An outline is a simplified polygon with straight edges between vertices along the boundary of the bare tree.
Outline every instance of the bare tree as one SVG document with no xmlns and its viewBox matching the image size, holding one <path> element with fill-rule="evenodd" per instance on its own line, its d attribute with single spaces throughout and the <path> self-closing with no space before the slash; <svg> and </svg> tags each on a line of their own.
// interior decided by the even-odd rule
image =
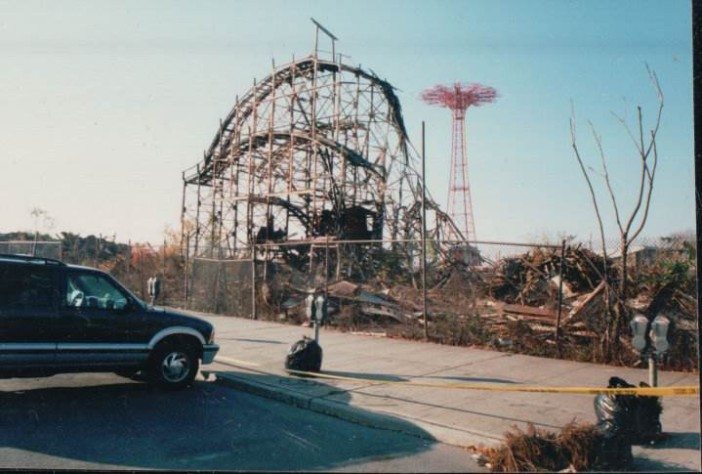
<svg viewBox="0 0 702 474">
<path fill-rule="evenodd" d="M 608 272 L 605 264 L 603 279 L 606 287 L 606 304 L 608 311 L 608 324 L 603 340 L 604 355 L 607 359 L 611 358 L 612 350 L 618 348 L 620 334 L 628 312 L 625 303 L 628 293 L 628 258 L 631 245 L 640 234 L 647 222 L 658 161 L 657 139 L 664 103 L 664 96 L 657 75 L 646 65 L 647 71 L 657 95 L 658 109 L 654 124 L 647 136 L 644 132 L 643 112 L 641 106 L 637 106 L 637 135 L 632 131 L 624 117 L 613 114 L 629 136 L 636 149 L 636 154 L 640 169 L 637 178 L 638 185 L 636 201 L 632 210 L 628 215 L 624 215 L 612 186 L 601 136 L 590 121 L 589 126 L 595 142 L 602 168 L 599 174 L 592 169 L 588 172 L 576 142 L 575 118 L 573 113 L 570 120 L 571 143 L 581 171 L 586 181 L 597 219 L 604 259 L 608 260 L 603 220 L 598 203 L 597 194 L 592 183 L 591 174 L 597 174 L 603 179 L 614 213 L 619 236 L 621 260 L 621 273 L 617 287 L 613 288 L 609 285 Z M 612 294 L 616 301 L 613 308 L 611 301 Z"/>
<path fill-rule="evenodd" d="M 43 209 L 38 207 L 31 208 L 30 214 L 34 220 L 34 238 L 32 248 L 32 255 L 36 255 L 36 249 L 40 228 L 41 227 L 48 231 L 52 229 L 54 225 L 54 220 L 47 211 Z"/>
</svg>

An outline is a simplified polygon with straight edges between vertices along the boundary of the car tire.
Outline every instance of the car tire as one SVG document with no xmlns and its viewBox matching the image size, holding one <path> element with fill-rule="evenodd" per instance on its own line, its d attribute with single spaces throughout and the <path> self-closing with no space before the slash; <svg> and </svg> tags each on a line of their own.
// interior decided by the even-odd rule
<svg viewBox="0 0 702 474">
<path fill-rule="evenodd" d="M 148 373 L 149 381 L 158 386 L 169 389 L 181 389 L 191 384 L 198 372 L 199 368 L 199 361 L 196 350 L 192 347 L 188 345 L 174 343 L 166 341 L 159 344 L 155 347 L 148 363 Z"/>
</svg>

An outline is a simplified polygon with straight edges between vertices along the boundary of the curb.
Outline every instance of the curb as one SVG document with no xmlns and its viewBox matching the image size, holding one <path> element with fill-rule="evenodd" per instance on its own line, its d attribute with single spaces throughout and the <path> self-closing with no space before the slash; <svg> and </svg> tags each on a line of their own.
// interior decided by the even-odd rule
<svg viewBox="0 0 702 474">
<path fill-rule="evenodd" d="M 363 408 L 344 403 L 340 403 L 315 396 L 308 395 L 282 387 L 251 380 L 244 375 L 240 376 L 229 373 L 224 373 L 217 371 L 204 371 L 216 375 L 215 383 L 230 387 L 244 392 L 278 401 L 290 405 L 372 428 L 398 432 L 428 440 L 465 448 L 480 445 L 491 445 L 502 441 L 502 437 L 487 433 L 465 431 L 415 418 L 401 415 L 373 412 Z M 281 375 L 255 370 L 251 372 L 263 373 L 276 377 Z M 243 370 L 250 370 L 243 367 L 239 368 Z"/>
</svg>

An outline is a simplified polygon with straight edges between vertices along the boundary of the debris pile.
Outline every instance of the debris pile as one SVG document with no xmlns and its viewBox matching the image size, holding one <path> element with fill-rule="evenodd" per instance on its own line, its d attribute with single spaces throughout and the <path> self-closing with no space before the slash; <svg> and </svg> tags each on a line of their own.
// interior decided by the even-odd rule
<svg viewBox="0 0 702 474">
<path fill-rule="evenodd" d="M 601 335 L 607 324 L 606 286 L 602 278 L 606 264 L 609 284 L 615 288 L 619 274 L 618 261 L 606 261 L 598 254 L 578 246 L 566 248 L 562 270 L 560 249 L 538 248 L 479 267 L 453 264 L 445 260 L 428 271 L 427 322 L 431 339 L 445 344 L 486 346 L 519 353 L 584 361 L 601 361 L 600 347 Z M 423 337 L 423 303 L 421 285 L 416 275 L 406 271 L 401 275 L 391 271 L 363 279 L 351 274 L 337 280 L 330 277 L 326 283 L 329 299 L 330 323 L 344 330 L 372 332 L 411 338 Z M 694 263 L 687 266 L 675 265 L 663 258 L 631 271 L 630 298 L 625 302 L 631 314 L 644 314 L 651 318 L 662 312 L 673 322 L 669 334 L 670 348 L 662 367 L 677 370 L 693 370 L 697 368 L 696 353 L 697 338 Z M 311 287 L 322 288 L 324 275 L 306 283 L 301 278 L 286 278 L 285 262 L 280 264 L 281 268 L 269 273 L 285 277 L 286 282 L 267 285 L 265 289 L 285 296 L 276 298 L 266 293 L 266 303 L 284 301 L 277 307 L 279 319 L 303 320 L 292 315 L 302 312 L 302 302 Z M 631 345 L 627 334 L 621 335 L 623 350 L 618 357 L 619 363 L 635 366 L 641 359 Z M 562 291 L 559 311 L 559 287 Z"/>
<path fill-rule="evenodd" d="M 606 470 L 608 466 L 604 466 L 599 455 L 599 449 L 603 438 L 595 425 L 571 422 L 558 434 L 537 428 L 532 424 L 528 425 L 525 432 L 515 426 L 512 431 L 505 433 L 505 440 L 499 447 L 482 449 L 482 455 L 478 460 L 493 472 L 523 472 L 527 471 L 566 472 L 574 472 L 598 470 Z"/>
<path fill-rule="evenodd" d="M 560 284 L 558 279 L 561 261 L 560 251 L 552 248 L 548 249 L 537 248 L 516 257 L 504 258 L 494 265 L 495 273 L 489 283 L 489 294 L 493 299 L 509 303 L 536 306 L 543 305 L 552 300 Z M 563 270 L 563 292 L 566 297 L 593 291 L 603 278 L 605 262 L 602 257 L 586 249 L 577 246 L 566 248 Z"/>
</svg>

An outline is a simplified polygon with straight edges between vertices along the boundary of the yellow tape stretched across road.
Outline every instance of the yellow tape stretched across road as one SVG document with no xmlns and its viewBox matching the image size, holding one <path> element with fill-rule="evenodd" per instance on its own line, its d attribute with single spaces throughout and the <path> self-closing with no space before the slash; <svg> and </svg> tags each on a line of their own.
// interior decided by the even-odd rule
<svg viewBox="0 0 702 474">
<path fill-rule="evenodd" d="M 390 384 L 432 388 L 509 392 L 554 393 L 559 393 L 593 395 L 601 394 L 622 395 L 653 396 L 693 396 L 699 394 L 699 386 L 646 387 L 620 388 L 568 387 L 523 386 L 519 385 L 462 383 L 438 383 L 414 381 L 404 381 L 342 376 L 322 373 L 291 370 L 286 371 L 294 375 L 323 379 L 358 382 L 372 382 L 382 384 Z M 252 362 L 217 356 L 214 361 L 231 366 L 258 366 L 259 364 Z"/>
<path fill-rule="evenodd" d="M 559 393 L 597 395 L 598 394 L 653 396 L 693 396 L 699 394 L 699 386 L 645 387 L 621 388 L 564 387 L 555 387 L 533 386 L 482 384 L 458 383 L 439 383 L 408 381 L 391 381 L 354 377 L 339 376 L 321 373 L 287 370 L 290 374 L 303 376 L 335 380 L 377 382 L 383 384 L 395 384 L 424 387 L 451 389 L 474 390 L 508 392 Z"/>
</svg>

